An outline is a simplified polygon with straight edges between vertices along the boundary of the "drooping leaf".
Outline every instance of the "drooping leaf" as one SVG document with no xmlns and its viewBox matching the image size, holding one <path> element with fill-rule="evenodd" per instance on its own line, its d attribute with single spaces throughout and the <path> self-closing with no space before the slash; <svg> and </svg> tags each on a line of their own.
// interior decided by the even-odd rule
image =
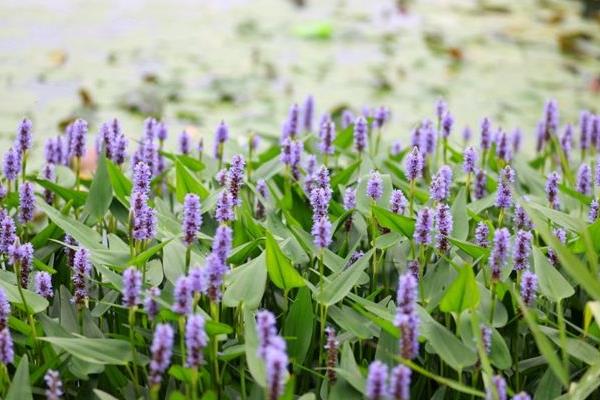
<svg viewBox="0 0 600 400">
<path fill-rule="evenodd" d="M 445 312 L 452 312 L 461 313 L 462 311 L 476 307 L 479 302 L 479 293 L 473 270 L 470 266 L 466 265 L 460 269 L 458 277 L 451 283 L 440 303 L 440 309 Z"/>
<path fill-rule="evenodd" d="M 286 290 L 296 287 L 301 287 L 305 285 L 305 283 L 302 277 L 292 265 L 290 261 L 282 251 L 279 245 L 268 231 L 266 231 L 266 261 L 268 274 L 272 282 L 279 288 Z"/>
</svg>

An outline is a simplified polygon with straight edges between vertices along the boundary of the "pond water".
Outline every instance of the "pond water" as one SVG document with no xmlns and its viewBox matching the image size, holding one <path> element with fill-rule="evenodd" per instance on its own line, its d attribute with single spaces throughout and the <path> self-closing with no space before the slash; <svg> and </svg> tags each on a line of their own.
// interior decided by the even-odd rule
<svg viewBox="0 0 600 400">
<path fill-rule="evenodd" d="M 600 83 L 600 23 L 580 17 L 582 5 L 576 1 L 548 2 L 525 0 L 506 1 L 432 0 L 413 1 L 355 0 L 306 1 L 303 8 L 284 0 L 70 1 L 3 0 L 0 4 L 0 91 L 0 142 L 12 139 L 18 119 L 25 115 L 33 119 L 37 135 L 55 135 L 64 123 L 75 116 L 87 118 L 94 133 L 101 121 L 116 116 L 122 120 L 129 136 L 137 137 L 142 128 L 142 114 L 153 113 L 167 120 L 173 134 L 186 127 L 197 137 L 210 137 L 218 121 L 225 119 L 240 139 L 250 130 L 276 134 L 290 104 L 312 93 L 316 98 L 319 113 L 348 105 L 358 111 L 363 105 L 391 107 L 394 120 L 385 133 L 390 137 L 407 137 L 411 126 L 433 112 L 433 104 L 440 95 L 447 99 L 461 129 L 466 124 L 476 127 L 481 117 L 487 114 L 510 130 L 518 124 L 531 134 L 546 98 L 558 98 L 564 120 L 575 120 L 581 107 L 597 108 Z"/>
</svg>

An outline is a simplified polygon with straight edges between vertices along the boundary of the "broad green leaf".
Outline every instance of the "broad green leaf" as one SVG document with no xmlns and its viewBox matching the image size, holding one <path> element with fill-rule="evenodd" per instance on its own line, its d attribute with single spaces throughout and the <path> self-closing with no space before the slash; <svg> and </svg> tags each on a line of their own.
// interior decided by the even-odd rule
<svg viewBox="0 0 600 400">
<path fill-rule="evenodd" d="M 94 389 L 93 391 L 96 396 L 97 396 L 99 400 L 117 400 L 117 398 L 113 397 L 113 396 L 105 392 L 98 389 Z"/>
<path fill-rule="evenodd" d="M 582 339 L 568 337 L 566 340 L 566 350 L 569 355 L 586 363 L 590 366 L 600 362 L 600 353 L 594 346 Z M 541 331 L 549 337 L 559 348 L 561 344 L 558 330 L 544 326 L 540 326 Z"/>
<path fill-rule="evenodd" d="M 332 175 L 331 180 L 331 184 L 330 182 L 332 188 L 337 188 L 338 185 L 346 185 L 355 172 L 359 169 L 361 163 L 359 159 L 347 167 L 342 169 L 336 173 Z"/>
<path fill-rule="evenodd" d="M 21 359 L 18 366 L 14 376 L 12 380 L 6 396 L 6 400 L 24 400 L 33 399 L 32 390 L 30 383 L 29 374 L 29 365 L 28 356 L 24 355 Z"/>
<path fill-rule="evenodd" d="M 162 241 L 155 245 L 145 250 L 141 253 L 131 259 L 127 263 L 127 265 L 133 265 L 140 266 L 147 262 L 149 259 L 161 250 L 168 244 L 170 243 L 172 239 Z"/>
<path fill-rule="evenodd" d="M 247 307 L 243 307 L 244 327 L 245 334 L 244 335 L 246 359 L 250 373 L 254 379 L 261 387 L 265 387 L 266 383 L 265 370 L 264 362 L 259 358 L 257 352 L 259 341 L 256 331 L 256 327 L 255 312 L 251 310 Z"/>
<path fill-rule="evenodd" d="M 245 264 L 233 269 L 225 278 L 227 288 L 224 293 L 222 303 L 228 307 L 238 307 L 241 302 L 246 308 L 255 309 L 260 305 L 266 286 L 267 271 L 265 261 L 265 253 L 263 252 L 257 257 Z"/>
<path fill-rule="evenodd" d="M 339 149 L 345 149 L 349 147 L 353 142 L 353 133 L 354 129 L 353 125 L 351 125 L 341 131 L 337 132 L 336 138 L 334 139 L 333 144 Z"/>
<path fill-rule="evenodd" d="M 478 259 L 482 257 L 486 260 L 489 255 L 489 249 L 487 249 L 469 242 L 464 241 L 449 237 L 449 241 L 454 245 L 466 253 L 474 259 Z"/>
<path fill-rule="evenodd" d="M 163 267 L 165 276 L 170 283 L 174 284 L 180 276 L 185 275 L 185 260 L 186 248 L 180 241 L 171 241 L 164 247 L 163 254 Z"/>
<path fill-rule="evenodd" d="M 175 163 L 176 167 L 176 197 L 179 202 L 183 202 L 186 194 L 191 193 L 195 193 L 203 200 L 207 198 L 210 193 L 194 175 L 185 167 L 181 161 L 177 160 Z"/>
<path fill-rule="evenodd" d="M 303 364 L 311 344 L 313 329 L 313 324 L 314 316 L 310 290 L 305 287 L 299 289 L 293 303 L 290 307 L 283 328 L 283 334 L 288 344 L 288 353 L 295 363 Z"/>
<path fill-rule="evenodd" d="M 595 392 L 600 385 L 600 361 L 588 369 L 578 382 L 571 384 L 568 393 L 555 399 L 557 400 L 582 400 L 589 399 L 591 395 Z M 538 385 L 539 388 L 542 385 Z"/>
<path fill-rule="evenodd" d="M 132 360 L 131 345 L 126 341 L 117 339 L 83 338 L 45 337 L 38 338 L 61 348 L 69 354 L 87 362 L 98 364 L 125 365 Z"/>
<path fill-rule="evenodd" d="M 440 303 L 440 309 L 445 312 L 452 312 L 461 313 L 462 311 L 476 307 L 479 302 L 479 293 L 473 270 L 470 266 L 466 265 L 460 269 L 458 276 L 450 285 Z"/>
<path fill-rule="evenodd" d="M 352 386 L 361 393 L 364 393 L 365 383 L 365 379 L 361 373 L 349 343 L 347 341 L 342 344 L 341 357 L 339 368 L 336 368 L 336 372 L 341 376 Z"/>
<path fill-rule="evenodd" d="M 37 294 L 26 289 L 22 289 L 23 294 L 28 307 L 32 313 L 36 314 L 42 312 L 47 309 L 49 304 L 47 300 L 43 297 Z M 17 286 L 9 283 L 4 280 L 0 280 L 0 285 L 4 290 L 8 299 L 12 303 L 17 304 L 24 309 L 25 309 L 24 305 Z"/>
<path fill-rule="evenodd" d="M 380 329 L 371 321 L 367 318 L 361 315 L 351 308 L 344 305 L 339 306 L 331 306 L 328 310 L 328 317 L 332 318 L 342 329 L 351 333 L 360 339 L 369 339 L 379 334 Z"/>
<path fill-rule="evenodd" d="M 295 287 L 301 287 L 305 285 L 305 283 L 302 277 L 292 265 L 290 261 L 282 251 L 279 245 L 268 231 L 266 231 L 266 260 L 268 274 L 272 282 L 278 287 L 285 290 L 288 290 Z"/>
<path fill-rule="evenodd" d="M 43 179 L 36 179 L 35 182 L 46 189 L 51 191 L 59 196 L 67 202 L 72 201 L 73 205 L 77 207 L 81 207 L 86 203 L 88 196 L 87 192 L 78 191 L 62 186 L 50 181 Z"/>
<path fill-rule="evenodd" d="M 132 185 L 131 181 L 127 178 L 120 167 L 116 165 L 110 160 L 106 160 L 106 167 L 108 175 L 116 197 L 123 205 L 128 206 L 129 204 L 127 198 L 130 194 L 132 189 Z"/>
<path fill-rule="evenodd" d="M 396 214 L 384 208 L 374 205 L 372 206 L 372 213 L 380 225 L 391 230 L 402 234 L 412 240 L 414 231 L 415 220 L 405 216 Z"/>
<path fill-rule="evenodd" d="M 547 257 L 542 253 L 538 247 L 534 247 L 533 250 L 534 266 L 535 272 L 538 277 L 540 289 L 543 295 L 554 302 L 556 302 L 572 296 L 575 292 L 569 283 L 556 268 L 549 263 Z"/>
<path fill-rule="evenodd" d="M 84 211 L 94 221 L 98 220 L 104 217 L 110 206 L 113 196 L 113 191 L 106 165 L 106 158 L 104 152 L 101 152 L 98 159 L 96 170 L 89 192 L 85 206 Z"/>
<path fill-rule="evenodd" d="M 374 251 L 373 248 L 351 266 L 336 273 L 329 277 L 329 281 L 324 284 L 323 292 L 317 296 L 319 303 L 328 306 L 335 304 L 344 298 L 358 282 L 363 272 L 367 267 Z"/>
<path fill-rule="evenodd" d="M 453 201 L 451 209 L 453 220 L 453 225 L 452 236 L 458 239 L 462 240 L 466 240 L 468 236 L 469 230 L 469 220 L 468 215 L 466 209 L 466 191 L 464 186 L 459 192 Z"/>
<path fill-rule="evenodd" d="M 370 215 L 373 204 L 383 208 L 388 206 L 389 201 L 391 194 L 393 188 L 390 175 L 388 174 L 380 174 L 383 182 L 383 195 L 375 202 L 372 198 L 367 196 L 366 191 L 367 183 L 369 179 L 369 174 L 361 177 L 357 189 L 357 195 L 356 193 L 357 203 L 356 208 L 367 217 Z"/>
</svg>

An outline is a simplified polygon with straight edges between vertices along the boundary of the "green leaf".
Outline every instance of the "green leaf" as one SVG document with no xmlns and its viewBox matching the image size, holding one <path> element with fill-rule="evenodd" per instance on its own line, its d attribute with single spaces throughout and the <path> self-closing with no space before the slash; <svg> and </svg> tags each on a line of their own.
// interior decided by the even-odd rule
<svg viewBox="0 0 600 400">
<path fill-rule="evenodd" d="M 466 265 L 460 269 L 458 277 L 451 283 L 440 303 L 440 309 L 445 312 L 452 312 L 461 313 L 462 311 L 476 307 L 479 302 L 479 293 L 473 270 L 470 266 Z"/>
<path fill-rule="evenodd" d="M 185 167 L 181 161 L 177 160 L 175 163 L 176 167 L 176 197 L 179 202 L 183 202 L 186 194 L 191 193 L 195 193 L 203 200 L 207 198 L 210 193 L 194 175 Z"/>
<path fill-rule="evenodd" d="M 333 31 L 333 27 L 331 23 L 327 21 L 319 21 L 317 22 L 309 22 L 302 25 L 298 25 L 293 29 L 293 33 L 300 38 L 318 40 L 323 40 L 330 39 L 332 35 Z"/>
<path fill-rule="evenodd" d="M 113 190 L 110 181 L 106 165 L 106 158 L 103 151 L 99 156 L 96 171 L 89 192 L 84 210 L 94 222 L 104 217 L 110 206 L 113 196 Z"/>
<path fill-rule="evenodd" d="M 98 389 L 94 389 L 93 391 L 96 396 L 97 396 L 99 400 L 118 400 L 118 399 L 107 393 Z"/>
<path fill-rule="evenodd" d="M 391 230 L 402 234 L 411 240 L 414 232 L 415 221 L 414 219 L 401 215 L 396 214 L 384 208 L 374 205 L 373 204 L 372 209 L 373 214 L 380 225 Z"/>
<path fill-rule="evenodd" d="M 21 359 L 19 363 L 18 367 L 12 380 L 6 396 L 6 400 L 24 400 L 33 399 L 32 391 L 29 378 L 29 365 L 28 356 L 24 355 Z"/>
<path fill-rule="evenodd" d="M 361 373 L 355 359 L 349 342 L 345 341 L 342 347 L 340 365 L 336 370 L 340 376 L 341 376 L 352 386 L 361 393 L 364 393 L 365 383 L 365 379 Z"/>
<path fill-rule="evenodd" d="M 36 314 L 46 310 L 49 304 L 47 300 L 43 297 L 37 294 L 26 289 L 22 289 L 23 294 L 29 308 L 32 313 Z M 17 304 L 24 309 L 25 309 L 20 295 L 18 287 L 9 283 L 2 279 L 0 279 L 0 285 L 4 290 L 8 299 L 12 303 Z"/>
<path fill-rule="evenodd" d="M 600 385 L 600 363 L 596 363 L 594 366 L 590 367 L 577 383 L 572 383 L 567 393 L 555 399 L 557 400 L 582 400 L 589 399 L 589 396 L 593 394 Z"/>
<path fill-rule="evenodd" d="M 572 296 L 575 292 L 573 288 L 557 269 L 549 263 L 546 256 L 542 253 L 538 247 L 533 247 L 534 268 L 535 272 L 538 277 L 540 289 L 543 295 L 554 302 L 557 302 L 561 300 Z"/>
<path fill-rule="evenodd" d="M 133 265 L 140 266 L 147 262 L 150 258 L 161 250 L 168 244 L 173 240 L 169 239 L 161 242 L 147 249 L 141 253 L 129 260 L 126 265 Z"/>
<path fill-rule="evenodd" d="M 67 202 L 72 201 L 74 206 L 77 207 L 83 206 L 86 202 L 88 197 L 87 193 L 61 186 L 53 182 L 43 179 L 35 179 L 35 182 L 46 189 L 51 191 L 59 196 Z"/>
<path fill-rule="evenodd" d="M 345 149 L 349 147 L 353 142 L 353 134 L 354 128 L 352 124 L 340 132 L 337 132 L 336 138 L 334 139 L 333 144 L 339 149 Z"/>
<path fill-rule="evenodd" d="M 326 306 L 330 306 L 342 300 L 351 290 L 357 283 L 361 277 L 363 272 L 369 265 L 369 261 L 375 249 L 371 249 L 362 257 L 351 266 L 333 274 L 324 285 L 322 294 L 317 295 L 317 300 L 322 304 Z"/>
<path fill-rule="evenodd" d="M 50 343 L 62 349 L 71 355 L 76 357 L 84 361 L 97 364 L 125 365 L 132 360 L 131 345 L 127 341 L 116 339 L 94 338 L 75 338 L 53 337 L 41 337 L 39 339 Z"/>
<path fill-rule="evenodd" d="M 245 332 L 244 337 L 245 342 L 246 362 L 247 362 L 249 371 L 254 379 L 260 386 L 265 387 L 266 383 L 265 368 L 264 364 L 257 354 L 259 340 L 257 336 L 256 327 L 255 312 L 251 311 L 247 307 L 243 307 L 244 325 Z"/>
<path fill-rule="evenodd" d="M 186 248 L 180 241 L 172 241 L 164 247 L 163 256 L 163 262 L 164 274 L 168 281 L 174 284 L 180 276 L 185 275 L 185 260 Z"/>
<path fill-rule="evenodd" d="M 458 239 L 462 240 L 466 240 L 468 236 L 469 230 L 469 220 L 468 215 L 466 209 L 466 191 L 464 186 L 457 195 L 453 201 L 451 210 L 453 219 L 453 225 L 452 236 Z"/>
<path fill-rule="evenodd" d="M 233 269 L 226 277 L 226 289 L 223 296 L 223 305 L 230 307 L 238 307 L 241 302 L 246 308 L 255 309 L 260 305 L 266 286 L 267 271 L 265 263 L 265 251 L 257 257 L 245 264 Z"/>
<path fill-rule="evenodd" d="M 288 312 L 284 325 L 283 332 L 288 344 L 288 355 L 298 364 L 303 364 L 311 344 L 313 329 L 313 322 L 314 318 L 313 307 L 309 288 L 304 287 L 299 289 L 295 299 Z"/>
<path fill-rule="evenodd" d="M 333 174 L 331 178 L 331 188 L 337 188 L 338 185 L 346 185 L 352 176 L 359 168 L 361 164 L 360 160 L 355 161 L 355 162 Z"/>
<path fill-rule="evenodd" d="M 116 197 L 124 206 L 129 206 L 129 202 L 127 200 L 130 194 L 132 189 L 132 185 L 131 181 L 127 178 L 120 167 L 115 164 L 110 160 L 106 160 L 105 163 L 108 175 Z"/>
<path fill-rule="evenodd" d="M 485 259 L 489 256 L 489 249 L 484 248 L 469 242 L 464 241 L 449 237 L 450 242 L 454 245 L 475 259 L 478 259 L 482 257 Z"/>
<path fill-rule="evenodd" d="M 290 261 L 282 251 L 279 245 L 268 231 L 265 231 L 266 237 L 266 261 L 268 274 L 272 282 L 278 287 L 285 290 L 288 290 L 295 287 L 301 287 L 305 285 L 305 283 L 302 277 L 292 265 Z"/>
</svg>

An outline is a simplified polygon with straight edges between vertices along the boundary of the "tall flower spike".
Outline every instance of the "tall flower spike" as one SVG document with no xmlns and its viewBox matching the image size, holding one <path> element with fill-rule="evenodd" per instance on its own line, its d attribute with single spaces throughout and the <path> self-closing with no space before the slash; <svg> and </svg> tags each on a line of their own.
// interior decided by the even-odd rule
<svg viewBox="0 0 600 400">
<path fill-rule="evenodd" d="M 473 146 L 468 146 L 465 150 L 463 154 L 463 171 L 466 173 L 474 173 L 475 171 L 475 167 L 477 160 L 477 154 Z"/>
<path fill-rule="evenodd" d="M 35 293 L 47 299 L 52 298 L 53 296 L 53 290 L 51 276 L 47 272 L 41 271 L 36 273 L 34 281 L 34 289 Z"/>
<path fill-rule="evenodd" d="M 265 214 L 265 202 L 269 197 L 269 192 L 266 183 L 263 178 L 257 181 L 256 188 L 257 194 L 260 195 L 256 197 L 256 219 L 260 219 L 264 218 Z"/>
<path fill-rule="evenodd" d="M 16 227 L 13 218 L 9 215 L 4 215 L 0 222 L 0 253 L 8 254 L 9 247 L 14 244 L 16 238 Z"/>
<path fill-rule="evenodd" d="M 302 111 L 302 117 L 303 127 L 304 131 L 309 132 L 313 131 L 313 123 L 315 111 L 315 102 L 313 96 L 308 96 L 305 100 Z"/>
<path fill-rule="evenodd" d="M 360 115 L 354 122 L 354 146 L 357 152 L 361 153 L 365 150 L 367 143 L 367 132 L 368 128 L 366 119 Z"/>
<path fill-rule="evenodd" d="M 508 257 L 508 252 L 510 237 L 509 232 L 507 228 L 500 228 L 495 231 L 494 238 L 494 244 L 488 261 L 492 271 L 492 280 L 497 281 L 500 279 L 501 271 L 506 264 Z"/>
<path fill-rule="evenodd" d="M 396 400 L 410 400 L 410 389 L 411 377 L 412 371 L 407 367 L 403 365 L 399 365 L 392 369 L 390 376 L 390 395 L 391 399 Z"/>
<path fill-rule="evenodd" d="M 80 307 L 85 306 L 88 294 L 87 281 L 91 273 L 92 267 L 89 258 L 89 253 L 87 249 L 81 247 L 75 251 L 73 258 L 73 269 L 72 278 L 74 289 L 74 293 L 73 302 Z"/>
<path fill-rule="evenodd" d="M 179 149 L 180 153 L 186 155 L 190 153 L 191 141 L 190 135 L 186 132 L 188 131 L 183 130 L 180 135 L 179 138 Z"/>
<path fill-rule="evenodd" d="M 32 221 L 35 209 L 35 199 L 34 195 L 33 186 L 31 182 L 24 182 L 19 189 L 19 222 L 23 224 Z"/>
<path fill-rule="evenodd" d="M 522 139 L 522 131 L 518 128 L 516 128 L 512 133 L 511 138 L 512 152 L 514 153 L 518 153 L 521 147 Z"/>
<path fill-rule="evenodd" d="M 512 205 L 512 198 L 511 185 L 514 181 L 514 172 L 510 166 L 506 166 L 505 168 L 501 170 L 499 180 L 497 192 L 496 202 L 496 206 L 500 208 L 510 208 Z"/>
<path fill-rule="evenodd" d="M 187 357 L 186 363 L 189 368 L 198 367 L 204 363 L 204 359 L 203 352 L 208 342 L 208 336 L 205 331 L 205 322 L 203 316 L 199 314 L 196 314 L 189 317 L 186 323 L 185 334 L 186 353 Z"/>
<path fill-rule="evenodd" d="M 334 383 L 336 380 L 336 373 L 335 369 L 337 365 L 338 352 L 339 342 L 337 338 L 335 329 L 329 325 L 325 330 L 326 335 L 327 339 L 324 349 L 327 350 L 326 375 L 329 383 Z"/>
<path fill-rule="evenodd" d="M 472 135 L 472 131 L 470 127 L 469 126 L 465 126 L 462 132 L 462 137 L 463 141 L 465 144 L 469 142 L 471 139 Z"/>
<path fill-rule="evenodd" d="M 528 231 L 519 230 L 516 235 L 514 246 L 513 261 L 514 259 L 514 270 L 521 271 L 529 268 L 529 258 L 531 251 L 532 234 Z"/>
<path fill-rule="evenodd" d="M 215 132 L 215 143 L 214 156 L 218 159 L 222 158 L 222 148 L 224 144 L 228 139 L 229 135 L 229 130 L 227 126 L 224 121 L 221 121 L 217 128 Z"/>
<path fill-rule="evenodd" d="M 8 326 L 8 319 L 10 315 L 11 309 L 5 292 L 4 289 L 0 288 L 0 330 L 1 330 Z"/>
<path fill-rule="evenodd" d="M 559 182 L 561 178 L 559 173 L 557 171 L 553 171 L 548 175 L 545 186 L 546 195 L 547 195 L 548 202 L 551 208 L 556 209 L 560 209 L 560 202 L 558 194 L 558 188 Z"/>
<path fill-rule="evenodd" d="M 333 142 L 336 136 L 335 128 L 335 124 L 332 120 L 328 120 L 321 125 L 320 133 L 319 135 L 321 140 L 319 146 L 320 151 L 324 154 L 328 154 L 329 155 L 334 154 L 334 149 Z"/>
<path fill-rule="evenodd" d="M 20 123 L 17 129 L 17 134 L 15 146 L 20 154 L 22 154 L 31 148 L 32 142 L 32 123 L 28 118 L 24 118 Z"/>
<path fill-rule="evenodd" d="M 530 218 L 524 209 L 521 205 L 516 205 L 514 213 L 514 224 L 516 229 L 532 230 L 533 224 Z"/>
<path fill-rule="evenodd" d="M 381 106 L 375 110 L 374 117 L 374 125 L 380 130 L 389 119 L 390 117 L 390 109 L 384 106 Z"/>
<path fill-rule="evenodd" d="M 229 270 L 228 266 L 213 252 L 206 257 L 206 264 L 207 290 L 207 294 L 210 300 L 214 302 L 219 302 L 222 295 L 221 290 L 224 277 Z"/>
<path fill-rule="evenodd" d="M 142 274 L 137 268 L 133 267 L 128 267 L 123 273 L 123 305 L 129 308 L 137 306 L 141 301 L 140 297 L 142 286 Z"/>
<path fill-rule="evenodd" d="M 88 125 L 86 121 L 81 119 L 78 119 L 73 122 L 71 129 L 70 152 L 70 157 L 76 157 L 80 158 L 84 156 L 86 152 L 86 136 L 88 129 Z"/>
<path fill-rule="evenodd" d="M 399 276 L 397 294 L 397 313 L 408 314 L 416 312 L 416 305 L 418 294 L 418 285 L 417 278 L 411 273 L 406 273 Z"/>
<path fill-rule="evenodd" d="M 418 211 L 416 220 L 415 229 L 413 236 L 414 239 L 417 244 L 426 245 L 431 244 L 431 233 L 433 226 L 433 217 L 431 209 L 424 207 Z"/>
<path fill-rule="evenodd" d="M 500 400 L 507 400 L 507 393 L 506 382 L 503 377 L 499 375 L 492 376 L 492 384 L 495 390 L 488 389 L 486 392 L 486 400 L 491 400 L 495 399 Z M 497 393 L 494 396 L 494 390 Z"/>
<path fill-rule="evenodd" d="M 153 321 L 158 314 L 159 310 L 158 304 L 156 300 L 160 295 L 162 293 L 158 287 L 152 287 L 147 291 L 146 296 L 144 303 L 144 310 L 147 314 L 150 321 Z"/>
<path fill-rule="evenodd" d="M 20 171 L 21 159 L 20 155 L 16 149 L 10 147 L 4 155 L 3 172 L 5 177 L 8 181 L 12 181 L 16 179 Z"/>
<path fill-rule="evenodd" d="M 309 198 L 313 213 L 313 221 L 317 221 L 323 217 L 327 217 L 328 213 L 329 203 L 331 199 L 331 190 L 328 188 L 314 188 L 311 193 Z"/>
<path fill-rule="evenodd" d="M 331 223 L 326 215 L 319 219 L 313 223 L 313 226 L 311 232 L 313 236 L 314 243 L 317 247 L 321 249 L 326 248 L 330 245 L 332 240 L 331 235 L 332 235 L 331 228 Z"/>
<path fill-rule="evenodd" d="M 484 349 L 486 353 L 486 354 L 490 354 L 492 349 L 492 328 L 488 326 L 484 325 L 481 325 L 480 328 L 481 339 L 483 344 Z"/>
<path fill-rule="evenodd" d="M 353 124 L 355 120 L 355 118 L 353 114 L 350 110 L 346 109 L 342 112 L 341 119 L 341 125 L 342 129 L 345 129 Z"/>
<path fill-rule="evenodd" d="M 517 394 L 515 394 L 512 398 L 512 400 L 531 400 L 531 397 L 525 392 L 521 392 Z"/>
<path fill-rule="evenodd" d="M 227 178 L 229 187 L 229 191 L 233 200 L 234 205 L 238 206 L 241 205 L 240 190 L 243 183 L 245 172 L 245 167 L 246 163 L 244 158 L 242 155 L 236 154 L 232 158 L 230 169 L 229 169 Z"/>
<path fill-rule="evenodd" d="M 388 367 L 380 361 L 374 360 L 369 366 L 367 379 L 365 389 L 365 395 L 368 400 L 386 400 L 388 393 L 387 381 L 388 379 Z"/>
<path fill-rule="evenodd" d="M 423 135 L 423 139 L 422 148 L 420 147 L 418 148 L 424 150 L 425 154 L 433 154 L 436 148 L 437 137 L 437 133 L 433 126 L 433 123 L 428 119 L 423 121 L 421 129 Z"/>
<path fill-rule="evenodd" d="M 597 200 L 594 199 L 590 204 L 588 214 L 588 222 L 590 223 L 594 223 L 598 218 L 600 210 L 600 206 Z"/>
<path fill-rule="evenodd" d="M 58 371 L 49 369 L 44 376 L 44 380 L 46 384 L 47 388 L 45 392 L 47 400 L 59 400 L 63 395 L 63 385 Z"/>
<path fill-rule="evenodd" d="M 396 156 L 400 155 L 400 154 L 402 151 L 402 142 L 398 139 L 392 142 L 390 149 L 390 154 L 395 157 Z"/>
<path fill-rule="evenodd" d="M 577 175 L 576 190 L 580 193 L 587 195 L 591 195 L 592 189 L 592 178 L 591 169 L 589 165 L 584 163 L 579 167 Z"/>
<path fill-rule="evenodd" d="M 567 160 L 571 159 L 570 158 L 571 152 L 573 145 L 573 126 L 569 124 L 565 126 L 565 128 L 561 137 L 560 138 L 560 144 L 563 151 Z"/>
<path fill-rule="evenodd" d="M 421 177 L 422 175 L 424 163 L 423 157 L 421 153 L 417 147 L 413 147 L 413 149 L 408 155 L 405 165 L 406 174 L 409 181 L 411 181 Z"/>
<path fill-rule="evenodd" d="M 9 256 L 9 263 L 15 266 L 18 262 L 20 273 L 20 285 L 24 288 L 28 288 L 29 284 L 29 278 L 32 267 L 33 261 L 33 247 L 31 243 L 26 243 L 20 246 L 17 241 L 13 245 L 9 246 L 8 254 Z"/>
<path fill-rule="evenodd" d="M 487 193 L 487 176 L 485 170 L 479 169 L 476 173 L 475 181 L 474 196 L 476 200 L 482 199 Z"/>
<path fill-rule="evenodd" d="M 277 330 L 275 317 L 269 310 L 259 310 L 256 315 L 256 330 L 259 342 L 258 345 L 257 354 L 260 358 L 265 359 L 267 355 L 267 348 L 276 348 L 282 351 L 285 351 L 285 341 L 277 334 Z"/>
<path fill-rule="evenodd" d="M 232 245 L 232 240 L 233 232 L 231 228 L 225 225 L 220 225 L 217 229 L 214 236 L 212 247 L 212 254 L 215 254 L 221 262 L 225 264 L 230 254 Z"/>
<path fill-rule="evenodd" d="M 168 324 L 158 324 L 155 330 L 152 343 L 150 348 L 151 354 L 149 377 L 149 381 L 152 386 L 160 385 L 162 379 L 162 375 L 169 366 L 171 358 L 174 339 L 174 333 L 172 327 Z"/>
<path fill-rule="evenodd" d="M 265 360 L 266 370 L 267 396 L 268 400 L 278 400 L 283 393 L 285 381 L 285 375 L 288 362 L 288 355 L 283 351 L 274 347 L 268 347 Z"/>
<path fill-rule="evenodd" d="M 400 189 L 394 189 L 391 194 L 389 205 L 390 211 L 397 214 L 404 214 L 405 211 L 408 204 L 408 201 Z"/>
<path fill-rule="evenodd" d="M 591 115 L 589 111 L 583 110 L 580 114 L 579 124 L 580 130 L 580 149 L 583 151 L 587 150 L 590 146 L 591 139 L 590 130 L 590 117 Z"/>
<path fill-rule="evenodd" d="M 558 104 L 556 100 L 552 99 L 546 102 L 544 110 L 545 118 L 545 123 L 547 127 L 548 131 L 547 135 L 549 135 L 556 132 L 558 128 L 559 120 L 559 115 Z"/>
<path fill-rule="evenodd" d="M 444 253 L 450 249 L 450 244 L 448 238 L 452 231 L 453 227 L 453 219 L 450 208 L 447 204 L 441 203 L 436 207 L 435 221 L 437 226 L 436 245 L 437 250 Z"/>
<path fill-rule="evenodd" d="M 512 157 L 512 151 L 509 140 L 508 135 L 505 131 L 499 131 L 497 137 L 496 153 L 499 158 L 506 162 L 510 161 Z"/>
<path fill-rule="evenodd" d="M 558 227 L 560 228 L 555 228 L 553 231 L 554 236 L 563 244 L 565 244 L 567 239 L 567 235 L 566 231 L 562 228 Z M 550 262 L 555 267 L 559 265 L 559 261 L 557 256 L 553 249 L 548 247 L 548 251 L 547 255 Z"/>
<path fill-rule="evenodd" d="M 520 293 L 524 303 L 530 308 L 534 303 L 537 291 L 538 279 L 535 273 L 529 271 L 525 271 L 521 278 L 521 284 Z"/>
<path fill-rule="evenodd" d="M 204 268 L 196 266 L 190 270 L 188 277 L 190 281 L 190 285 L 193 292 L 195 294 L 207 293 L 207 284 L 208 286 L 207 277 L 207 268 Z"/>
<path fill-rule="evenodd" d="M 5 326 L 0 332 L 0 363 L 4 364 L 5 366 L 13 362 L 14 357 L 13 342 L 10 332 L 9 328 Z"/>
<path fill-rule="evenodd" d="M 174 300 L 172 307 L 173 312 L 183 315 L 187 315 L 191 313 L 192 309 L 192 290 L 189 278 L 185 276 L 180 276 L 177 280 L 175 284 L 173 296 Z"/>
<path fill-rule="evenodd" d="M 481 123 L 481 138 L 480 145 L 482 150 L 488 150 L 491 146 L 492 137 L 491 126 L 491 122 L 488 118 L 484 118 Z"/>
<path fill-rule="evenodd" d="M 347 211 L 355 208 L 356 206 L 356 189 L 350 188 L 346 188 L 345 192 L 344 193 L 343 201 L 344 209 Z"/>
<path fill-rule="evenodd" d="M 150 195 L 150 185 L 152 176 L 152 172 L 148 164 L 144 162 L 140 161 L 134 166 L 133 183 L 133 191 L 136 192 L 142 193 L 146 195 Z"/>
<path fill-rule="evenodd" d="M 235 218 L 233 208 L 233 204 L 234 200 L 230 192 L 224 189 L 219 195 L 217 199 L 215 217 L 219 223 L 226 223 L 233 220 Z"/>
<path fill-rule="evenodd" d="M 287 125 L 288 133 L 291 139 L 295 139 L 299 132 L 300 128 L 300 109 L 298 104 L 293 104 L 290 109 L 288 114 Z"/>
<path fill-rule="evenodd" d="M 46 164 L 43 168 L 40 173 L 42 178 L 52 182 L 56 181 L 55 168 L 55 164 Z M 45 188 L 43 194 L 44 199 L 48 204 L 52 204 L 55 196 L 54 191 Z"/>
<path fill-rule="evenodd" d="M 436 112 L 437 120 L 441 122 L 444 116 L 447 112 L 447 104 L 443 98 L 439 98 L 436 102 L 435 110 Z"/>
<path fill-rule="evenodd" d="M 383 194 L 383 180 L 380 173 L 377 171 L 371 171 L 367 185 L 366 193 L 368 197 L 375 201 L 379 200 Z"/>
<path fill-rule="evenodd" d="M 444 138 L 448 138 L 451 132 L 454 122 L 454 120 L 451 114 L 447 111 L 444 115 L 442 121 L 442 135 Z"/>
<path fill-rule="evenodd" d="M 194 243 L 202 225 L 202 220 L 200 200 L 198 196 L 194 194 L 188 193 L 184 199 L 183 217 L 182 224 L 183 240 L 186 245 L 189 246 Z"/>
</svg>

